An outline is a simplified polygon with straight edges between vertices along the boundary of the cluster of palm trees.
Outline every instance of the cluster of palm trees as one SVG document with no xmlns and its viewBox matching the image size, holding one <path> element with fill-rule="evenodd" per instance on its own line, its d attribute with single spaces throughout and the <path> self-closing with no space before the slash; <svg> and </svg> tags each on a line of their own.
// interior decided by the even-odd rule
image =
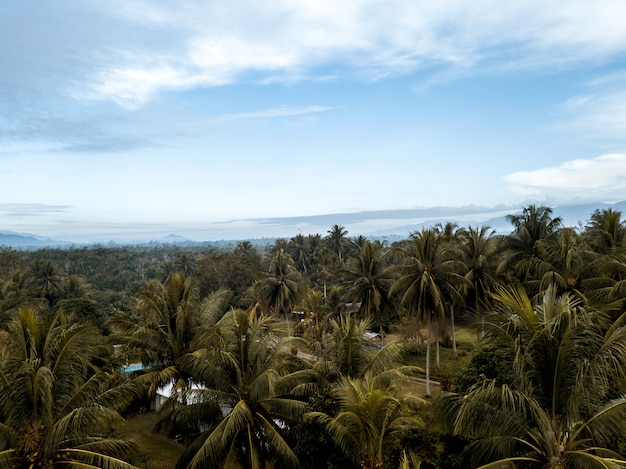
<svg viewBox="0 0 626 469">
<path fill-rule="evenodd" d="M 501 237 L 488 227 L 460 228 L 452 223 L 425 228 L 392 245 L 359 237 L 351 240 L 342 226 L 334 225 L 324 239 L 319 235 L 277 241 L 268 254 L 265 272 L 256 273 L 246 291 L 218 290 L 202 297 L 195 274 L 203 259 L 188 258 L 169 267 L 165 279 L 148 280 L 137 294 L 137 309 L 118 314 L 107 324 L 111 339 L 125 347 L 112 357 L 98 331 L 68 315 L 49 265 L 40 264 L 40 302 L 51 306 L 38 313 L 11 295 L 10 281 L 19 285 L 20 277 L 3 280 L 0 301 L 13 316 L 4 338 L 0 366 L 0 459 L 9 467 L 62 467 L 127 467 L 132 445 L 116 436 L 114 428 L 127 404 L 169 385 L 173 394 L 158 411 L 157 430 L 183 438 L 186 447 L 177 467 L 419 467 L 419 456 L 410 443 L 424 433 L 452 435 L 463 440 L 462 467 L 626 467 L 623 456 L 626 439 L 621 423 L 626 411 L 626 250 L 626 225 L 618 211 L 596 210 L 583 228 L 565 227 L 547 206 L 528 205 L 519 215 L 508 216 L 514 231 Z M 384 342 L 391 326 L 409 317 L 418 323 L 417 339 L 425 354 L 425 396 L 431 397 L 431 350 L 448 334 L 455 349 L 455 324 L 460 318 L 475 325 L 480 352 L 498 348 L 511 374 L 477 378 L 469 389 L 445 393 L 427 402 L 415 396 L 412 378 L 422 370 L 402 365 L 403 342 Z M 120 360 L 141 360 L 145 369 L 133 378 L 119 374 Z M 383 347 L 373 347 L 364 334 L 370 327 L 379 333 Z M 248 255 L 256 248 L 240 242 L 234 255 Z M 80 297 L 80 284 L 75 280 L 62 287 Z M 426 456 L 421 466 L 432 467 L 436 458 Z"/>
<path fill-rule="evenodd" d="M 201 300 L 191 280 L 182 273 L 174 273 L 164 282 L 152 281 L 141 291 L 139 306 L 143 316 L 139 322 L 131 318 L 119 318 L 110 323 L 119 341 L 127 346 L 125 353 L 140 355 L 148 370 L 135 378 L 151 396 L 160 388 L 170 385 L 173 394 L 159 410 L 157 429 L 173 436 L 182 435 L 187 447 L 179 462 L 180 468 L 223 467 L 302 467 L 297 447 L 314 446 L 326 438 L 336 454 L 332 457 L 348 466 L 379 467 L 390 444 L 411 428 L 411 423 L 420 421 L 418 410 L 421 400 L 401 393 L 398 387 L 418 371 L 414 368 L 398 366 L 400 347 L 396 344 L 380 349 L 372 348 L 365 335 L 369 322 L 346 315 L 331 319 L 322 343 L 295 336 L 284 330 L 285 322 L 276 320 L 290 296 L 281 294 L 280 284 L 271 275 L 266 282 L 271 314 L 266 314 L 258 303 L 247 309 L 231 307 L 229 291 L 219 291 Z M 333 403 L 329 409 L 314 405 L 317 398 Z M 280 266 L 273 262 L 269 272 L 281 276 Z M 369 447 L 363 447 L 363 441 L 373 442 Z M 278 251 L 277 261 L 286 255 Z"/>
</svg>

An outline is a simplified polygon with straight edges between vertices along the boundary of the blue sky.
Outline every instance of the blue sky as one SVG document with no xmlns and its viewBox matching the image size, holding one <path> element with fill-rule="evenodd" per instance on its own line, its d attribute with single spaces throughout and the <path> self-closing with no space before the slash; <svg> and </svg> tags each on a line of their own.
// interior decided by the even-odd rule
<svg viewBox="0 0 626 469">
<path fill-rule="evenodd" d="M 193 238 L 273 234 L 240 220 L 441 206 L 458 207 L 474 204 L 500 209 L 532 202 L 613 201 L 626 199 L 626 7 L 625 1 L 522 1 L 518 2 L 442 0 L 433 2 L 347 0 L 213 1 L 0 1 L 0 230 L 68 238 L 79 236 L 110 237 L 120 233 L 178 232 Z"/>
</svg>

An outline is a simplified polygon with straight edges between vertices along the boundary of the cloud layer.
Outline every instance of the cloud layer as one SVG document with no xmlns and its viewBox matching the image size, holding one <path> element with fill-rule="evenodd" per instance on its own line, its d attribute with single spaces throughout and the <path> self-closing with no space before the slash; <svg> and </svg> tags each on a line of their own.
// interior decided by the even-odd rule
<svg viewBox="0 0 626 469">
<path fill-rule="evenodd" d="M 626 50 L 626 33 L 621 20 L 626 14 L 626 4 L 618 1 L 557 1 L 548 3 L 532 0 L 507 4 L 494 0 L 475 2 L 448 0 L 436 2 L 409 2 L 397 0 L 382 3 L 374 0 L 320 1 L 284 0 L 270 3 L 235 1 L 226 6 L 218 2 L 182 2 L 182 7 L 152 2 L 125 3 L 118 18 L 122 27 L 135 27 L 170 33 L 174 41 L 158 53 L 147 53 L 138 42 L 132 48 L 113 50 L 108 64 L 91 77 L 93 97 L 107 98 L 129 107 L 139 106 L 160 90 L 223 85 L 239 81 L 315 79 L 323 68 L 328 75 L 369 80 L 411 72 L 417 69 L 450 68 L 471 69 L 483 65 L 502 69 L 562 67 L 583 61 L 602 61 Z"/>
<path fill-rule="evenodd" d="M 583 0 L 546 2 L 534 0 L 504 4 L 498 0 L 421 2 L 362 0 L 286 0 L 261 3 L 243 0 L 220 2 L 179 1 L 174 3 L 147 1 L 115 1 L 98 4 L 59 3 L 45 0 L 37 3 L 37 9 L 19 9 L 13 6 L 6 7 L 1 31 L 3 64 L 12 74 L 3 73 L 0 79 L 4 89 L 10 85 L 18 101 L 35 90 L 46 100 L 46 92 L 83 99 L 111 100 L 130 109 L 141 107 L 158 91 L 222 85 L 243 81 L 252 81 L 316 79 L 323 75 L 371 80 L 421 69 L 448 67 L 467 69 L 480 66 L 500 68 L 530 68 L 561 67 L 584 61 L 602 61 L 626 50 L 626 32 L 622 20 L 626 15 L 626 3 L 618 1 L 601 0 L 591 3 Z M 55 66 L 60 62 L 64 64 L 63 70 Z M 55 22 L 47 21 L 52 14 Z"/>
<path fill-rule="evenodd" d="M 505 179 L 511 186 L 512 191 L 522 195 L 544 197 L 553 195 L 557 193 L 566 196 L 581 198 L 592 197 L 596 199 L 615 200 L 624 197 L 624 191 L 626 187 L 626 154 L 608 154 L 591 159 L 579 159 L 565 162 L 558 166 L 539 169 L 538 170 L 517 172 L 506 176 Z"/>
</svg>

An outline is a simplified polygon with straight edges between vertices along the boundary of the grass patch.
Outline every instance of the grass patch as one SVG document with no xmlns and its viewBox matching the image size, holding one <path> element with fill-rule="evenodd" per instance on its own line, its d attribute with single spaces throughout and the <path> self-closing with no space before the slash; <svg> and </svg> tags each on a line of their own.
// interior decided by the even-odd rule
<svg viewBox="0 0 626 469">
<path fill-rule="evenodd" d="M 471 327 L 457 326 L 456 331 L 457 353 L 457 359 L 454 356 L 451 340 L 444 340 L 440 341 L 439 350 L 439 367 L 436 363 L 436 345 L 434 341 L 431 345 L 430 379 L 434 381 L 440 381 L 444 378 L 449 378 L 454 382 L 455 377 L 461 372 L 470 361 L 472 353 L 476 346 L 476 337 L 475 332 Z M 426 366 L 426 330 L 421 330 L 423 344 L 417 349 L 405 353 L 403 362 L 407 365 L 417 366 L 425 370 Z"/>
<path fill-rule="evenodd" d="M 170 469 L 174 468 L 179 457 L 182 453 L 184 449 L 183 445 L 177 443 L 164 435 L 154 433 L 152 430 L 156 421 L 156 414 L 152 412 L 135 415 L 126 419 L 126 421 L 118 430 L 123 436 L 131 440 L 136 444 L 139 455 L 131 462 L 137 466 L 146 469 Z"/>
</svg>

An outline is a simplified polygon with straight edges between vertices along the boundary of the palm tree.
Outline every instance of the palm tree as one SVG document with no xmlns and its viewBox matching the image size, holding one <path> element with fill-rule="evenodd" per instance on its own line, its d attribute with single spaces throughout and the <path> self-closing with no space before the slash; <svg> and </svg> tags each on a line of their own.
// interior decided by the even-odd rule
<svg viewBox="0 0 626 469">
<path fill-rule="evenodd" d="M 360 311 L 364 313 L 366 318 L 370 318 L 378 327 L 381 338 L 384 342 L 384 331 L 385 315 L 392 307 L 389 298 L 389 290 L 393 281 L 386 270 L 386 266 L 383 259 L 384 254 L 381 243 L 366 241 L 359 252 L 350 255 L 346 262 L 346 266 L 343 270 L 347 288 L 345 295 L 348 301 L 354 304 L 360 303 Z"/>
<path fill-rule="evenodd" d="M 140 354 L 142 362 L 150 371 L 140 378 L 150 384 L 149 394 L 154 394 L 158 388 L 171 383 L 176 383 L 175 389 L 189 387 L 189 378 L 178 367 L 178 361 L 186 354 L 192 351 L 192 342 L 194 338 L 195 329 L 199 324 L 200 319 L 199 298 L 192 280 L 181 273 L 172 273 L 163 284 L 155 279 L 151 281 L 139 292 L 139 310 L 143 317 L 139 324 L 132 318 L 117 318 L 109 323 L 117 334 L 118 339 L 133 351 Z"/>
<path fill-rule="evenodd" d="M 59 286 L 60 297 L 64 300 L 69 299 L 89 299 L 91 292 L 91 285 L 87 282 L 85 278 L 75 274 L 71 274 Z"/>
<path fill-rule="evenodd" d="M 608 278 L 602 278 L 599 274 L 601 262 L 596 253 L 590 251 L 583 238 L 572 228 L 562 228 L 552 237 L 538 242 L 542 257 L 545 261 L 540 272 L 537 280 L 527 281 L 527 289 L 534 294 L 540 294 L 547 289 L 550 285 L 554 285 L 561 293 L 568 292 L 579 297 L 588 303 L 590 299 L 589 294 L 600 288 L 610 286 L 613 282 Z"/>
<path fill-rule="evenodd" d="M 594 292 L 593 299 L 608 303 L 605 307 L 615 309 L 620 312 L 624 309 L 622 305 L 626 290 L 626 221 L 621 221 L 621 212 L 609 209 L 601 211 L 596 210 L 592 216 L 583 237 L 590 244 L 593 260 L 590 264 L 595 274 L 610 283 L 603 288 L 599 288 Z"/>
<path fill-rule="evenodd" d="M 462 276 L 458 273 L 460 261 L 453 257 L 447 257 L 448 253 L 441 249 L 437 232 L 433 229 L 422 229 L 422 231 L 413 233 L 405 246 L 398 248 L 403 260 L 400 264 L 393 265 L 389 268 L 398 275 L 390 291 L 393 296 L 396 292 L 401 295 L 400 304 L 408 310 L 409 314 L 416 315 L 421 324 L 425 324 L 427 328 L 426 373 L 426 396 L 430 398 L 430 359 L 433 322 L 445 318 L 445 298 L 453 298 L 458 295 L 457 286 L 462 280 Z"/>
<path fill-rule="evenodd" d="M 189 253 L 185 252 L 181 252 L 177 257 L 174 264 L 178 272 L 183 273 L 187 277 L 191 277 L 194 273 L 197 267 L 196 259 Z"/>
<path fill-rule="evenodd" d="M 302 298 L 304 291 L 301 274 L 296 270 L 293 260 L 289 254 L 281 249 L 274 255 L 270 264 L 268 275 L 260 283 L 260 292 L 263 298 L 263 303 L 277 316 L 285 313 L 287 320 L 292 309 Z"/>
<path fill-rule="evenodd" d="M 540 241 L 553 238 L 562 224 L 561 217 L 552 217 L 552 209 L 545 206 L 532 204 L 523 208 L 522 213 L 518 215 L 509 215 L 505 218 L 515 227 L 513 233 L 500 238 L 504 250 L 507 254 L 498 267 L 498 273 L 506 273 L 510 270 L 516 278 L 522 282 L 535 279 L 542 268 L 543 259 L 540 250 Z"/>
<path fill-rule="evenodd" d="M 369 319 L 363 320 L 355 318 L 349 315 L 341 315 L 337 318 L 328 318 L 328 327 L 323 339 L 319 360 L 315 365 L 321 376 L 329 382 L 336 382 L 342 378 L 362 378 L 367 373 L 382 373 L 394 367 L 399 372 L 413 373 L 415 368 L 398 366 L 399 356 L 402 351 L 401 342 L 392 342 L 379 349 L 372 347 L 370 342 L 366 337 L 366 333 L 371 324 Z"/>
<path fill-rule="evenodd" d="M 586 228 L 586 237 L 590 242 L 594 251 L 600 254 L 612 254 L 619 253 L 624 254 L 626 247 L 626 220 L 621 220 L 621 212 L 610 209 L 601 210 L 597 209 L 591 216 L 590 220 Z"/>
<path fill-rule="evenodd" d="M 227 313 L 206 330 L 202 340 L 204 347 L 181 359 L 181 366 L 198 387 L 188 389 L 168 400 L 160 410 L 158 430 L 167 430 L 178 427 L 195 428 L 200 433 L 180 459 L 177 467 L 191 469 L 207 467 L 236 467 L 265 468 L 278 464 L 282 467 L 298 467 L 298 458 L 283 437 L 283 431 L 295 424 L 304 411 L 307 403 L 297 395 L 299 389 L 307 390 L 305 384 L 313 381 L 314 375 L 303 362 L 290 352 L 290 343 L 297 339 L 281 339 L 275 333 L 270 319 L 237 309 Z"/>
<path fill-rule="evenodd" d="M 461 244 L 461 234 L 464 230 L 460 229 L 457 223 L 447 222 L 444 226 L 440 222 L 434 226 L 438 236 L 438 242 L 441 246 L 441 250 L 446 252 L 448 257 L 462 257 Z M 456 306 L 463 306 L 463 295 L 455 291 L 451 291 L 452 295 L 449 295 L 445 300 L 449 314 L 452 336 L 453 358 L 458 360 L 455 326 L 455 316 L 454 312 Z M 439 367 L 439 325 L 437 325 L 437 348 L 436 363 Z M 458 262 L 457 267 L 459 271 L 466 270 L 464 264 Z M 464 282 L 460 282 L 459 288 L 463 287 Z"/>
<path fill-rule="evenodd" d="M 38 292 L 40 298 L 47 303 L 50 307 L 54 306 L 61 283 L 62 279 L 62 275 L 60 274 L 56 265 L 50 260 L 37 259 L 31 268 L 31 274 L 33 278 L 33 284 Z"/>
<path fill-rule="evenodd" d="M 302 234 L 299 234 L 289 240 L 288 251 L 296 263 L 298 270 L 299 270 L 305 273 L 307 272 L 307 268 L 309 264 L 309 248 L 307 240 Z"/>
<path fill-rule="evenodd" d="M 317 342 L 321 342 L 326 328 L 326 319 L 330 311 L 326 306 L 322 292 L 310 289 L 303 301 L 306 314 L 304 319 L 295 327 L 295 331 L 303 333 Z"/>
<path fill-rule="evenodd" d="M 330 248 L 335 252 L 340 263 L 343 261 L 343 256 L 344 250 L 348 242 L 346 236 L 349 232 L 342 226 L 335 223 L 328 232 L 328 236 L 325 238 L 329 244 Z"/>
<path fill-rule="evenodd" d="M 18 310 L 19 306 L 25 306 L 29 300 L 28 285 L 26 276 L 20 270 L 16 270 L 11 273 L 10 278 L 0 282 L 0 323 L 4 325 L 11 314 Z"/>
<path fill-rule="evenodd" d="M 462 254 L 463 260 L 467 267 L 467 272 L 465 276 L 466 281 L 463 285 L 463 293 L 466 299 L 466 304 L 472 308 L 474 314 L 479 314 L 487 309 L 491 302 L 491 294 L 498 283 L 496 276 L 496 259 L 497 253 L 493 230 L 489 226 L 475 227 L 471 227 L 458 233 L 461 243 L 460 250 Z M 478 334 L 479 340 L 483 336 L 484 322 L 481 314 L 481 326 Z"/>
<path fill-rule="evenodd" d="M 362 377 L 369 367 L 375 353 L 368 346 L 365 336 L 367 329 L 371 323 L 369 319 L 365 320 L 360 320 L 348 315 L 342 315 L 337 318 L 330 318 L 327 332 L 323 340 L 323 348 L 320 360 L 317 365 L 322 370 L 322 374 L 333 382 L 343 376 L 351 378 Z"/>
<path fill-rule="evenodd" d="M 537 304 L 533 304 L 523 289 L 501 290 L 495 295 L 497 310 L 490 338 L 501 347 L 507 347 L 513 352 L 516 381 L 511 385 L 496 386 L 495 381 L 485 380 L 476 384 L 465 396 L 449 393 L 436 403 L 448 420 L 451 432 L 476 440 L 465 449 L 468 460 L 464 467 L 512 467 L 518 461 L 528 468 L 559 468 L 563 467 L 606 468 L 626 467 L 626 460 L 617 453 L 626 435 L 621 423 L 626 417 L 626 396 L 618 397 L 623 390 L 620 386 L 626 376 L 626 330 L 622 327 L 625 317 L 612 324 L 600 313 L 582 306 L 579 299 L 569 294 L 558 296 L 556 288 L 550 286 Z"/>
<path fill-rule="evenodd" d="M 63 468 L 68 467 L 129 469 L 135 467 L 121 459 L 133 451 L 133 443 L 115 436 L 113 431 L 123 420 L 119 413 L 136 395 L 130 383 L 122 381 L 118 372 L 111 366 L 107 366 L 105 341 L 94 328 L 81 324 L 69 324 L 61 313 L 41 319 L 30 309 L 21 309 L 10 325 L 13 342 L 8 353 L 0 362 L 0 466 L 11 468 Z"/>
<path fill-rule="evenodd" d="M 425 404 L 421 399 L 399 392 L 399 386 L 402 382 L 402 376 L 391 371 L 381 374 L 368 373 L 361 379 L 343 378 L 330 394 L 338 410 L 334 416 L 319 412 L 311 412 L 306 415 L 306 421 L 323 425 L 333 441 L 339 446 L 349 459 L 353 460 L 361 468 L 372 469 L 382 467 L 392 445 L 398 442 L 400 436 L 409 431 L 424 427 L 418 411 Z"/>
</svg>

